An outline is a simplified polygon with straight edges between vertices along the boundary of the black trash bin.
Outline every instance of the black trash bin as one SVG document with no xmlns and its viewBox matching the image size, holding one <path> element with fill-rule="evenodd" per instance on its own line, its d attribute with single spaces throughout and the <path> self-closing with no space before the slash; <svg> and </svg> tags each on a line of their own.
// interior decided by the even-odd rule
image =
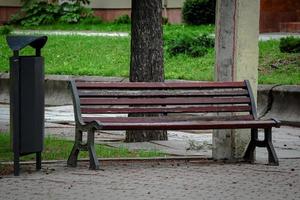
<svg viewBox="0 0 300 200">
<path fill-rule="evenodd" d="M 41 169 L 41 153 L 43 150 L 44 128 L 44 59 L 41 55 L 41 50 L 46 43 L 48 37 L 44 36 L 8 36 L 7 39 L 8 46 L 13 50 L 13 55 L 10 59 L 10 129 L 13 143 L 14 161 L 14 173 L 17 177 L 20 168 L 19 161 L 20 156 L 36 153 L 36 168 L 37 170 Z M 36 55 L 28 56 L 20 56 L 19 51 L 28 45 L 32 47 L 36 50 Z"/>
</svg>

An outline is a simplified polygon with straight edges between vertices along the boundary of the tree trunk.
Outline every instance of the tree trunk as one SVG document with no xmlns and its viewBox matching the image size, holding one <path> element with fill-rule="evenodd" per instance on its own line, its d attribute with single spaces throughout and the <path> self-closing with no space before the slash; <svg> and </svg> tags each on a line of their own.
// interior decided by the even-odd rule
<svg viewBox="0 0 300 200">
<path fill-rule="evenodd" d="M 164 82 L 163 57 L 163 34 L 162 27 L 162 0 L 132 0 L 132 11 L 131 18 L 132 22 L 131 29 L 131 52 L 130 75 L 130 82 Z M 142 131 L 127 131 L 125 142 L 140 142 L 152 140 L 167 140 L 167 131 L 153 131 L 146 130 Z M 150 114 L 146 116 L 158 116 L 156 114 Z M 135 116 L 145 116 L 144 114 L 133 115 Z"/>
</svg>

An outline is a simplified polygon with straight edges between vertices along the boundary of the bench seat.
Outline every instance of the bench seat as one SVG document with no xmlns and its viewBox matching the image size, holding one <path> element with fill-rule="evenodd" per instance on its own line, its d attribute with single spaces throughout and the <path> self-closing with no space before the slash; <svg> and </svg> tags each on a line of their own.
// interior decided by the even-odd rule
<svg viewBox="0 0 300 200">
<path fill-rule="evenodd" d="M 262 128 L 269 128 L 278 126 L 278 122 L 274 120 L 242 120 L 230 121 L 218 120 L 218 121 L 211 119 L 212 120 L 204 119 L 194 118 L 189 118 L 189 120 L 171 119 L 173 118 L 159 117 L 154 118 L 148 117 L 140 117 L 116 118 L 118 117 L 104 118 L 91 117 L 89 118 L 83 118 L 85 123 L 89 123 L 93 121 L 98 121 L 99 125 L 101 126 L 101 130 L 194 130 L 217 129 L 232 129 L 233 127 L 239 129 Z"/>
</svg>

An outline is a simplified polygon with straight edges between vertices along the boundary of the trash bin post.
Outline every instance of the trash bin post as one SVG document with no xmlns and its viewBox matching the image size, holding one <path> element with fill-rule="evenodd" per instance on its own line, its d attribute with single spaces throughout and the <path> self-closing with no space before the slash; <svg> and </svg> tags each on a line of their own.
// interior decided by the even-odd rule
<svg viewBox="0 0 300 200">
<path fill-rule="evenodd" d="M 44 36 L 7 36 L 7 42 L 9 46 L 13 51 L 13 55 L 10 59 L 10 128 L 13 142 L 14 162 L 14 175 L 18 177 L 20 170 L 20 156 L 36 153 L 36 168 L 37 170 L 41 169 L 41 153 L 43 149 L 44 129 L 44 60 L 41 56 L 41 50 L 46 43 L 48 37 Z M 36 49 L 36 55 L 30 56 L 20 56 L 19 51 L 28 45 Z"/>
</svg>

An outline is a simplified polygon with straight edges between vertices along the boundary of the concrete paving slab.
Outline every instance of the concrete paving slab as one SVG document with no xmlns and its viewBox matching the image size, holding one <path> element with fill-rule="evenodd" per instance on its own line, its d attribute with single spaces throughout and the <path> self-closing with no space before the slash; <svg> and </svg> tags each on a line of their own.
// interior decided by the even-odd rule
<svg viewBox="0 0 300 200">
<path fill-rule="evenodd" d="M 259 40 L 262 41 L 274 40 L 278 40 L 282 38 L 288 37 L 289 36 L 300 37 L 300 33 L 291 33 L 277 32 L 279 33 L 273 32 L 275 33 L 263 33 L 259 35 Z"/>
<path fill-rule="evenodd" d="M 274 128 L 273 131 L 273 144 L 277 154 L 280 159 L 285 158 L 300 158 L 300 128 L 297 127 L 283 126 L 280 128 Z M 258 158 L 267 158 L 267 154 L 268 155 L 266 150 L 262 148 L 258 148 L 257 150 L 257 154 Z M 258 138 L 263 139 L 263 134 L 261 131 Z"/>
<path fill-rule="evenodd" d="M 47 122 L 45 123 L 45 127 L 46 129 L 57 128 L 63 128 L 61 129 L 66 128 L 73 128 L 74 131 L 74 125 L 70 124 L 65 124 L 55 123 Z"/>
<path fill-rule="evenodd" d="M 64 124 L 70 123 L 74 123 L 74 119 L 73 106 L 71 105 L 67 105 L 65 106 L 61 106 L 45 107 L 45 120 L 46 122 L 59 123 L 66 123 Z"/>
<path fill-rule="evenodd" d="M 0 132 L 8 132 L 9 128 L 9 125 L 7 121 L 1 121 L 0 119 Z"/>
<path fill-rule="evenodd" d="M 120 147 L 124 147 L 130 150 L 142 150 L 155 151 L 159 151 L 169 155 L 176 156 L 206 156 L 211 157 L 211 151 L 207 150 L 198 151 L 190 150 L 186 149 L 186 142 L 184 141 L 174 141 L 169 143 L 167 142 L 156 143 L 154 142 L 149 142 L 129 143 L 109 143 L 106 145 L 119 148 Z"/>
<path fill-rule="evenodd" d="M 212 158 L 212 144 L 210 144 L 206 141 L 187 140 L 169 140 L 167 141 L 151 141 L 151 143 L 159 145 L 162 149 L 164 148 L 167 150 L 169 150 L 171 155 L 182 156 L 204 156 L 208 158 Z M 210 135 L 211 139 L 212 135 Z M 166 152 L 164 151 L 162 150 L 162 152 Z"/>
<path fill-rule="evenodd" d="M 168 136 L 169 140 L 173 140 L 188 141 L 192 140 L 193 141 L 202 142 L 206 141 L 207 143 L 212 144 L 212 130 L 207 130 L 203 131 L 193 131 L 195 132 L 189 131 L 168 131 Z"/>
<path fill-rule="evenodd" d="M 67 105 L 65 106 L 55 106 L 45 107 L 45 122 L 48 123 L 62 123 L 60 124 L 74 123 L 74 116 L 73 109 L 72 105 Z M 9 121 L 9 104 L 0 104 L 0 120 L 3 121 Z"/>
</svg>

